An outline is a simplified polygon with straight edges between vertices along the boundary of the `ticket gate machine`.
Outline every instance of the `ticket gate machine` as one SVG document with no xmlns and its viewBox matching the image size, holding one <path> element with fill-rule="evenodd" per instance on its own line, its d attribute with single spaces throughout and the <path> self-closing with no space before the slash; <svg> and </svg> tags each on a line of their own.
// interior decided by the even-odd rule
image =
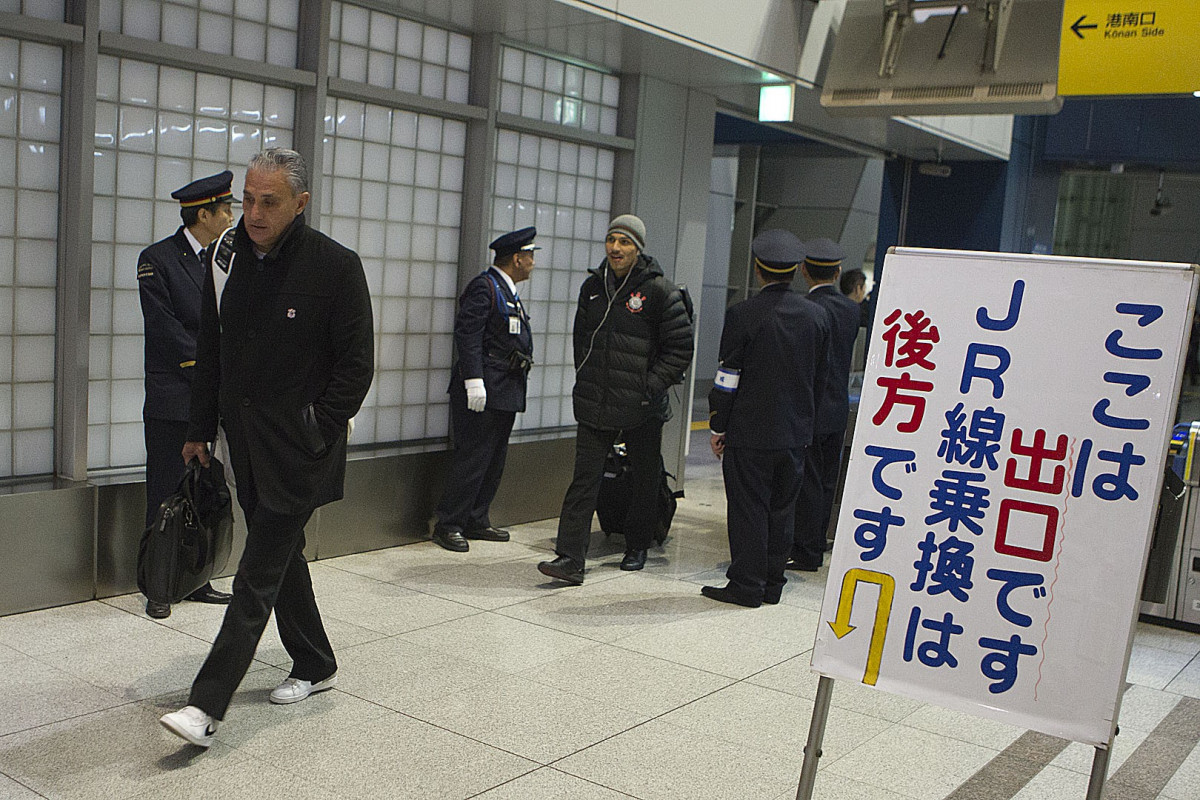
<svg viewBox="0 0 1200 800">
<path fill-rule="evenodd" d="M 1176 425 L 1170 442 L 1167 468 L 1157 514 L 1141 597 L 1141 614 L 1200 627 L 1200 420 Z"/>
</svg>

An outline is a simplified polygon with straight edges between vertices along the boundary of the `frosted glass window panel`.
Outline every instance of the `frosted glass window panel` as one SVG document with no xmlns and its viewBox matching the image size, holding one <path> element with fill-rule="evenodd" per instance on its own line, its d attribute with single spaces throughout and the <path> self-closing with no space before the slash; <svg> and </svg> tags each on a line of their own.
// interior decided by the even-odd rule
<svg viewBox="0 0 1200 800">
<path fill-rule="evenodd" d="M 594 220 L 603 218 L 605 226 L 609 218 L 613 158 L 611 152 L 542 136 L 499 130 L 496 137 L 496 157 L 492 214 L 494 236 L 526 224 L 537 224 L 543 249 L 531 279 L 518 288 L 530 309 L 531 325 L 538 340 L 538 380 L 531 383 L 528 394 L 529 411 L 518 417 L 517 425 L 526 430 L 572 423 L 562 417 L 562 408 L 570 408 L 573 379 L 573 358 L 570 331 L 579 286 L 589 267 L 601 257 L 603 230 L 596 234 Z M 552 60 L 546 60 L 546 73 L 551 72 Z"/>
<path fill-rule="evenodd" d="M 503 51 L 501 65 L 500 110 L 569 127 L 615 133 L 619 93 L 619 79 L 599 68 L 587 67 L 534 53 L 524 52 L 515 47 L 506 46 Z"/>
<path fill-rule="evenodd" d="M 11 441 L 12 475 L 31 475 L 48 474 L 53 472 L 53 430 L 37 430 L 35 431 L 17 431 L 12 434 Z M 5 436 L 4 446 L 8 450 L 8 437 Z"/>
<path fill-rule="evenodd" d="M 377 363 L 376 388 L 365 403 L 375 422 L 355 434 L 356 443 L 381 442 L 444 436 L 446 429 L 427 430 L 425 413 L 418 405 L 426 399 L 432 348 L 427 343 L 438 337 L 451 337 L 456 286 L 456 264 L 461 206 L 464 127 L 433 116 L 329 98 L 326 114 L 335 120 L 325 141 L 329 158 L 323 169 L 332 193 L 331 213 L 321 220 L 329 235 L 360 253 L 376 305 Z M 451 310 L 439 329 L 432 310 L 440 302 Z M 437 277 L 448 272 L 450 281 Z"/>
<path fill-rule="evenodd" d="M 145 449 L 142 423 L 138 421 L 121 425 L 113 425 L 110 431 L 110 459 L 114 466 L 135 466 L 145 462 Z"/>
<path fill-rule="evenodd" d="M 262 127 L 264 121 L 292 124 L 295 93 L 291 90 L 127 59 L 102 58 L 99 65 L 100 83 L 122 102 L 101 104 L 116 127 L 117 136 L 105 135 L 101 118 L 97 124 L 94 196 L 91 378 L 93 392 L 103 391 L 111 401 L 89 408 L 89 442 L 102 450 L 88 455 L 89 468 L 135 466 L 144 455 L 141 450 L 140 410 L 143 399 L 143 362 L 142 321 L 136 275 L 138 252 L 153 242 L 173 233 L 180 223 L 178 204 L 169 198 L 170 192 L 197 178 L 231 167 L 235 172 L 235 193 L 239 192 L 245 163 L 270 135 L 284 145 L 292 143 L 290 127 Z M 229 15 L 232 4 L 222 10 L 220 0 L 197 2 L 167 0 L 166 4 Z M 137 447 L 111 446 L 125 435 L 126 426 L 137 431 Z M 144 113 L 154 114 L 155 121 L 148 135 L 138 135 Z M 261 15 L 263 10 L 245 9 L 246 13 Z"/>
<path fill-rule="evenodd" d="M 114 31 L 138 38 L 163 42 L 184 47 L 286 66 L 294 66 L 296 59 L 296 35 L 298 28 L 298 4 L 291 0 L 240 0 L 236 4 L 230 0 L 101 0 L 100 25 L 103 30 Z"/>
<path fill-rule="evenodd" d="M 331 6 L 330 73 L 342 79 L 459 102 L 467 101 L 470 38 L 435 26 L 420 23 L 378 10 L 369 11 L 348 3 L 334 2 Z"/>
<path fill-rule="evenodd" d="M 23 139 L 46 142 L 58 142 L 60 133 L 60 101 L 58 95 L 22 91 L 19 100 L 20 111 L 18 136 Z"/>
</svg>

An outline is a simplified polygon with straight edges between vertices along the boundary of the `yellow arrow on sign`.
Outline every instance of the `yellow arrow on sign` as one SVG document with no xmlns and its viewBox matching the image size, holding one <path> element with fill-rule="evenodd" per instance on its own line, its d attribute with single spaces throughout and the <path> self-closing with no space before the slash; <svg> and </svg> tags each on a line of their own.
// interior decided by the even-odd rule
<svg viewBox="0 0 1200 800">
<path fill-rule="evenodd" d="M 827 623 L 839 640 L 857 628 L 849 623 L 857 586 L 861 582 L 877 584 L 880 588 L 870 646 L 863 679 L 863 683 L 874 686 L 878 679 L 890 613 L 895 591 L 895 579 L 888 574 L 856 568 L 847 571 L 844 576 L 835 620 Z"/>
</svg>

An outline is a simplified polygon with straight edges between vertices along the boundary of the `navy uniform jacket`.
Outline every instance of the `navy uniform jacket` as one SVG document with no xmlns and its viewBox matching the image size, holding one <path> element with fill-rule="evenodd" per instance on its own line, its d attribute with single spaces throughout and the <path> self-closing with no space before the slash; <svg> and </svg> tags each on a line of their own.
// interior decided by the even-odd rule
<svg viewBox="0 0 1200 800">
<path fill-rule="evenodd" d="M 147 418 L 187 421 L 199 326 L 204 269 L 181 225 L 175 233 L 143 250 L 138 260 L 138 278 L 140 301 L 144 319 L 145 401 L 142 415 Z"/>
<path fill-rule="evenodd" d="M 827 312 L 790 289 L 787 283 L 765 285 L 758 295 L 727 309 L 719 352 L 722 369 L 740 370 L 738 386 L 732 392 L 715 385 L 709 396 L 711 431 L 726 434 L 726 446 L 765 449 L 792 449 L 809 445 L 813 439 L 817 392 L 825 385 L 828 355 L 829 325 Z"/>
<path fill-rule="evenodd" d="M 817 418 L 815 432 L 819 436 L 844 431 L 847 425 L 849 412 L 849 374 L 861 313 L 859 304 L 842 294 L 834 284 L 828 284 L 813 288 L 806 297 L 827 311 L 830 322 L 829 363 L 825 387 L 818 400 Z"/>
<path fill-rule="evenodd" d="M 307 225 L 299 214 L 270 253 L 259 262 L 242 221 L 236 227 L 233 261 L 218 310 L 211 265 L 206 272 L 188 441 L 214 441 L 219 420 L 227 434 L 233 470 L 241 487 L 243 475 L 249 475 L 261 505 L 279 514 L 300 514 L 342 497 L 346 460 L 347 421 L 357 413 L 373 379 L 374 335 L 370 294 L 358 255 Z"/>
<path fill-rule="evenodd" d="M 452 385 L 468 378 L 482 378 L 487 393 L 486 408 L 509 412 L 524 412 L 526 405 L 527 372 L 510 370 L 508 359 L 513 349 L 533 358 L 533 340 L 528 318 L 523 307 L 502 276 L 493 269 L 488 269 L 470 281 L 460 297 L 454 330 L 457 359 L 452 375 Z M 511 333 L 511 326 L 518 326 L 519 333 Z"/>
</svg>

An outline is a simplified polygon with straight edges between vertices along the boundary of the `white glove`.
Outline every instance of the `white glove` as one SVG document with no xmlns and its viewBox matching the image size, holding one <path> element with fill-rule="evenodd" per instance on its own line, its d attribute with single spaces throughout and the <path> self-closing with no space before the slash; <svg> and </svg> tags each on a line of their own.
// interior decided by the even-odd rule
<svg viewBox="0 0 1200 800">
<path fill-rule="evenodd" d="M 465 380 L 465 386 L 467 394 L 467 406 L 469 410 L 476 412 L 484 412 L 486 404 L 486 390 L 484 386 L 484 382 L 482 378 L 470 378 Z"/>
</svg>

